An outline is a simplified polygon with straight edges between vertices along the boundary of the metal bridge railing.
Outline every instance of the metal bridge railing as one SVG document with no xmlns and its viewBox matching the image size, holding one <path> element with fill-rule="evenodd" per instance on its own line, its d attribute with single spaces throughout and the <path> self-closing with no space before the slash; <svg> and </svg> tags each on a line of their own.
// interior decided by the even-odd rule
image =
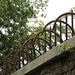
<svg viewBox="0 0 75 75">
<path fill-rule="evenodd" d="M 29 39 L 25 42 L 20 50 L 15 50 L 11 52 L 5 57 L 1 60 L 0 61 L 0 74 L 3 75 L 9 75 L 14 72 L 16 71 L 27 64 L 35 59 L 49 50 L 50 50 L 55 46 L 60 44 L 66 40 L 67 40 L 75 35 L 75 30 L 74 32 L 75 25 L 74 27 L 75 22 L 74 15 L 75 17 L 75 13 L 71 12 L 72 13 L 65 13 L 61 15 L 57 18 L 56 19 L 56 20 L 51 21 L 44 26 L 43 30 L 37 33 L 37 35 L 35 35 L 35 37 Z"/>
</svg>

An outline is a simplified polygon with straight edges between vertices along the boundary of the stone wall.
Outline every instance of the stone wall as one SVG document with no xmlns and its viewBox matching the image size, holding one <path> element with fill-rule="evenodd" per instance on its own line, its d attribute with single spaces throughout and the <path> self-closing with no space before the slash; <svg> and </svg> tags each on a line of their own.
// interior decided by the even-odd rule
<svg viewBox="0 0 75 75">
<path fill-rule="evenodd" d="M 41 68 L 35 72 L 30 74 L 31 75 L 75 75 L 75 49 L 72 49 L 66 56 L 58 58 L 57 60 L 53 60 L 53 61 L 46 65 L 41 67 L 40 65 Z"/>
</svg>

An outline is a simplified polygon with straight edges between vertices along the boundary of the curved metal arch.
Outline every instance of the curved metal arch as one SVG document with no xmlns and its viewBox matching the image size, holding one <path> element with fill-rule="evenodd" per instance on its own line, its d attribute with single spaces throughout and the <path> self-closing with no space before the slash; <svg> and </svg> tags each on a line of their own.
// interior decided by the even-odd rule
<svg viewBox="0 0 75 75">
<path fill-rule="evenodd" d="M 21 50 L 17 52 L 14 57 L 15 57 L 14 61 L 15 59 L 15 63 L 17 63 L 17 59 L 16 58 L 19 52 L 21 52 L 22 54 L 22 52 L 27 54 L 30 58 L 31 60 L 35 60 L 34 59 L 28 52 L 22 51 Z M 24 62 L 22 60 L 22 62 L 24 66 Z"/>
<path fill-rule="evenodd" d="M 4 63 L 6 64 L 10 59 L 12 63 L 11 57 L 14 58 L 14 55 L 10 55 L 10 57 L 7 57 L 7 61 L 6 59 Z"/>
<path fill-rule="evenodd" d="M 31 40 L 35 39 L 33 38 L 35 37 L 31 38 L 26 41 L 25 42 L 23 45 L 21 50 L 23 50 L 23 49 L 25 45 L 26 44 Z M 31 45 L 31 47 L 32 47 L 32 46 Z"/>
<path fill-rule="evenodd" d="M 15 54 L 14 58 L 15 57 L 15 62 L 18 62 L 16 60 L 19 59 L 21 61 L 22 61 L 23 64 L 23 62 L 24 61 L 18 58 L 17 55 L 19 53 L 19 51 Z M 41 52 L 36 49 L 35 49 L 32 47 L 23 47 L 26 48 L 31 49 L 29 48 L 33 49 L 39 53 L 41 54 L 39 55 L 42 55 Z M 28 52 L 25 52 L 27 54 L 28 53 L 29 56 L 32 57 Z M 21 51 L 20 50 L 21 53 L 25 50 Z M 32 59 L 34 59 L 33 57 Z M 16 58 L 17 58 L 17 59 L 16 59 Z"/>
<path fill-rule="evenodd" d="M 52 47 L 50 43 L 49 45 L 49 42 L 42 38 L 38 37 L 37 36 L 35 40 L 38 39 L 40 39 L 46 42 L 50 47 L 51 49 Z M 35 44 L 35 41 L 34 42 Z"/>
<path fill-rule="evenodd" d="M 14 66 L 16 70 L 18 70 L 15 64 L 12 62 L 8 60 L 7 59 L 7 63 L 9 63 L 13 66 Z"/>
<path fill-rule="evenodd" d="M 19 51 L 18 50 L 14 56 L 14 60 L 15 62 L 13 63 L 17 63 L 17 58 L 18 60 L 23 62 L 21 58 L 20 60 L 17 56 L 20 51 L 21 54 L 22 52 L 20 49 Z"/>
<path fill-rule="evenodd" d="M 14 50 L 8 54 L 6 58 L 7 58 L 13 53 L 15 53 L 19 51 L 20 50 Z"/>
<path fill-rule="evenodd" d="M 6 58 L 10 58 L 8 57 L 13 53 L 17 52 L 17 50 L 13 50 L 15 51 L 10 52 L 7 56 L 1 59 L 0 61 L 1 63 L 4 59 L 4 61 L 8 59 Z"/>
<path fill-rule="evenodd" d="M 62 38 L 59 36 L 59 34 L 52 30 L 49 30 L 48 29 L 44 30 L 44 31 L 48 31 L 53 33 L 57 35 L 61 40 L 63 42 Z M 34 40 L 35 42 L 35 40 L 39 34 L 41 34 L 43 31 L 41 31 L 39 32 L 38 33 L 35 37 Z"/>
<path fill-rule="evenodd" d="M 5 57 L 1 59 L 0 62 L 1 63 L 5 61 L 6 57 Z"/>
<path fill-rule="evenodd" d="M 51 49 L 52 47 L 45 39 L 38 37 L 35 39 L 40 39 L 44 41 L 48 44 Z M 33 48 L 34 50 L 39 52 L 41 56 L 41 52 L 33 47 L 27 47 L 28 48 Z M 34 38 L 30 38 L 32 39 L 27 40 L 27 42 L 25 44 L 28 42 L 29 42 L 29 40 L 34 40 Z M 24 48 L 27 48 L 25 47 L 23 47 L 22 50 L 23 52 Z M 33 44 L 33 43 L 32 42 L 32 44 Z"/>
<path fill-rule="evenodd" d="M 17 58 L 14 63 L 17 67 L 17 60 L 22 61 L 23 64 L 23 60 L 22 59 L 18 59 L 20 58 L 16 56 L 14 57 Z"/>
<path fill-rule="evenodd" d="M 34 49 L 36 51 L 40 53 L 41 56 L 41 52 L 33 47 L 23 47 L 25 48 Z"/>
<path fill-rule="evenodd" d="M 19 51 L 15 54 L 16 57 L 18 53 L 21 52 L 22 53 L 23 52 L 30 56 L 33 61 L 33 58 L 32 57 L 28 52 L 22 51 L 21 50 Z"/>
<path fill-rule="evenodd" d="M 53 33 L 57 35 L 55 36 L 58 36 L 60 39 L 62 43 L 64 41 L 62 39 L 59 35 L 59 34 L 52 30 L 49 30 L 48 29 L 44 30 L 45 32 L 48 31 Z M 34 38 L 33 44 L 31 45 L 34 45 L 35 41 L 39 34 L 40 34 L 44 31 L 39 31 L 41 32 L 38 32 L 36 36 Z"/>
<path fill-rule="evenodd" d="M 55 21 L 58 22 L 60 22 L 66 24 L 72 31 L 74 35 L 74 29 L 67 23 L 63 21 L 59 20 L 56 21 L 57 20 L 53 20 L 53 21 L 51 21 L 45 25 L 45 28 L 44 26 L 43 31 L 41 35 L 42 35 L 46 27 L 50 24 L 54 22 L 55 24 Z M 53 29 L 51 30 L 54 30 L 55 26 L 53 24 Z"/>
<path fill-rule="evenodd" d="M 7 55 L 3 65 L 6 65 L 7 61 L 10 57 L 11 54 L 17 52 L 17 50 L 15 50 L 11 52 Z"/>
<path fill-rule="evenodd" d="M 35 59 L 27 52 L 23 51 L 25 54 L 26 52 L 27 56 L 28 54 L 32 61 L 33 60 Z"/>
<path fill-rule="evenodd" d="M 75 15 L 75 13 L 66 13 L 62 14 L 58 17 L 56 18 L 53 29 L 55 28 L 56 23 L 58 20 L 60 18 L 65 15 Z"/>
<path fill-rule="evenodd" d="M 2 66 L 0 66 L 0 68 L 4 69 L 9 75 L 10 75 L 10 73 L 7 69 Z"/>
<path fill-rule="evenodd" d="M 43 31 L 41 35 L 42 35 L 47 26 L 52 23 L 56 21 L 54 20 L 53 20 L 49 22 L 44 26 Z"/>
<path fill-rule="evenodd" d="M 33 42 L 32 41 L 31 47 L 24 47 L 27 42 L 28 43 L 30 40 L 34 40 L 34 37 L 29 39 L 24 43 L 24 45 L 23 45 L 21 50 L 23 51 L 24 48 L 31 48 L 32 50 L 32 48 L 40 53 L 40 55 L 41 55 L 40 51 L 39 51 L 32 46 Z M 39 38 L 38 38 L 36 39 L 41 39 Z"/>
</svg>

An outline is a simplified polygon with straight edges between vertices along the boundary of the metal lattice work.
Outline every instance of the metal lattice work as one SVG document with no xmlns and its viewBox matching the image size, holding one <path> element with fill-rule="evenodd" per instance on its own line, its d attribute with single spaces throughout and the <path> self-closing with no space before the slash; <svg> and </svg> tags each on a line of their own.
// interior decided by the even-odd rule
<svg viewBox="0 0 75 75">
<path fill-rule="evenodd" d="M 55 46 L 60 44 L 66 40 L 67 40 L 75 35 L 74 27 L 75 29 L 74 22 L 75 20 L 74 19 L 75 13 L 71 12 L 72 13 L 65 13 L 61 15 L 55 20 L 51 21 L 44 26 L 43 30 L 37 33 L 37 35 L 35 35 L 35 37 L 29 39 L 25 42 L 20 50 L 15 50 L 11 52 L 5 57 L 1 60 L 0 61 L 0 75 L 9 75 L 14 72 L 16 71 L 27 64 L 35 59 L 49 50 L 50 50 Z"/>
</svg>

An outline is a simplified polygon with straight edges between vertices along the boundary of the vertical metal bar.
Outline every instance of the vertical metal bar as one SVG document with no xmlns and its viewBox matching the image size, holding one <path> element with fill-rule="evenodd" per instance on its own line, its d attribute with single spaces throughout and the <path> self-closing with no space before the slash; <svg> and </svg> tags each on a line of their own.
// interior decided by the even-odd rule
<svg viewBox="0 0 75 75">
<path fill-rule="evenodd" d="M 19 54 L 19 70 L 21 68 L 20 63 L 20 51 Z"/>
<path fill-rule="evenodd" d="M 12 64 L 9 63 L 9 71 L 11 74 L 12 71 L 12 67 L 11 69 Z M 10 55 L 9 62 L 12 62 L 12 57 Z"/>
<path fill-rule="evenodd" d="M 31 50 L 31 53 L 32 57 L 36 58 L 35 57 L 35 50 L 33 50 L 35 49 Z M 34 49 L 34 45 L 36 40 L 37 39 L 34 40 L 33 38 L 32 41 L 32 45 L 31 45 Z"/>
<path fill-rule="evenodd" d="M 40 40 L 38 38 L 38 42 L 39 50 L 40 52 Z M 39 36 L 38 35 L 38 37 L 39 37 Z"/>
<path fill-rule="evenodd" d="M 62 38 L 62 25 L 60 21 L 60 36 Z M 62 42 L 60 38 L 60 45 Z M 60 20 L 61 21 L 61 20 Z"/>
<path fill-rule="evenodd" d="M 34 49 L 32 55 L 33 53 L 34 57 L 35 59 L 36 57 L 35 49 Z M 35 38 L 35 42 L 33 39 L 33 43 L 34 42 L 32 47 L 34 48 L 34 46 L 36 40 Z"/>
<path fill-rule="evenodd" d="M 3 66 L 5 69 L 7 65 L 8 66 L 7 62 L 4 62 Z M 5 71 L 6 72 L 3 68 L 2 73 L 2 75 L 5 75 Z M 8 68 L 7 71 L 9 72 Z"/>
<path fill-rule="evenodd" d="M 73 14 L 71 16 L 71 21 L 72 27 L 74 30 L 73 25 Z M 73 10 L 71 10 L 72 14 L 73 12 Z M 72 32 L 72 37 L 73 35 L 73 30 Z"/>
<path fill-rule="evenodd" d="M 45 53 L 46 51 L 46 41 L 45 43 Z M 46 30 L 45 32 L 45 41 L 46 39 Z"/>
<path fill-rule="evenodd" d="M 24 64 L 24 51 L 23 53 L 23 66 Z M 20 60 L 19 59 L 19 61 L 20 61 Z"/>
<path fill-rule="evenodd" d="M 50 39 L 50 44 L 51 46 L 51 31 L 50 32 L 50 37 L 49 35 Z M 50 31 L 51 29 L 51 27 L 50 25 Z M 51 48 L 52 47 L 50 47 L 50 48 Z"/>
<path fill-rule="evenodd" d="M 13 66 L 11 64 L 10 69 L 10 74 L 13 70 Z M 12 58 L 11 57 L 11 59 L 12 59 Z"/>
<path fill-rule="evenodd" d="M 29 58 L 28 54 L 26 54 L 26 57 L 25 57 L 28 64 L 28 56 Z M 29 50 L 27 48 L 27 53 L 29 53 Z"/>
<path fill-rule="evenodd" d="M 56 42 L 56 33 L 55 36 L 55 47 L 57 43 Z M 56 23 L 55 25 L 55 33 L 56 31 Z"/>
<path fill-rule="evenodd" d="M 8 69 L 9 73 L 10 71 L 10 63 L 8 63 L 7 62 L 8 67 L 7 65 Z M 9 56 L 8 61 L 10 62 L 10 58 Z"/>
<path fill-rule="evenodd" d="M 28 54 L 27 55 L 27 64 L 28 62 Z M 27 52 L 28 53 L 28 49 Z"/>
<path fill-rule="evenodd" d="M 67 27 L 67 23 L 66 25 L 66 41 L 68 38 L 68 33 L 67 35 L 68 32 Z M 66 16 L 66 24 L 67 22 L 67 14 Z"/>
<path fill-rule="evenodd" d="M 31 50 L 31 56 L 33 56 L 32 51 L 34 50 Z M 33 43 L 33 39 L 32 38 L 31 43 Z M 32 45 L 32 47 L 33 47 L 33 46 Z"/>
</svg>

